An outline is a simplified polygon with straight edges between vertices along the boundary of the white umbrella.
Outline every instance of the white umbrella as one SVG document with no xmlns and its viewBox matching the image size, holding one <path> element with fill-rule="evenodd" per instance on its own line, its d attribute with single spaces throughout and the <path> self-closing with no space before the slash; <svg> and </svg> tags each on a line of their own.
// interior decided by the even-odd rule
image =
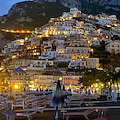
<svg viewBox="0 0 120 120">
<path fill-rule="evenodd" d="M 117 90 L 115 86 L 114 89 L 114 101 L 117 101 Z"/>
</svg>

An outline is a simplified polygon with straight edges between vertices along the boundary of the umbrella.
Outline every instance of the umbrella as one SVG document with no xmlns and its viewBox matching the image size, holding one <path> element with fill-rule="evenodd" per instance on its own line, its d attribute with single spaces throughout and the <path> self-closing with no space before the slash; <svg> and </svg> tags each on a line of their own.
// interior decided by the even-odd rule
<svg viewBox="0 0 120 120">
<path fill-rule="evenodd" d="M 71 89 L 69 89 L 67 93 L 68 96 L 72 96 Z"/>
<path fill-rule="evenodd" d="M 88 95 L 91 95 L 91 93 L 89 89 L 88 91 Z"/>
<path fill-rule="evenodd" d="M 56 84 L 59 82 L 55 81 L 52 83 Z"/>
<path fill-rule="evenodd" d="M 55 107 L 56 108 L 56 112 L 55 119 L 57 120 L 58 118 L 58 108 L 61 108 L 63 106 L 64 102 L 64 96 L 62 95 L 61 84 L 60 86 L 60 82 L 58 79 L 56 90 L 52 101 L 51 106 Z"/>
<path fill-rule="evenodd" d="M 107 89 L 105 93 L 108 97 L 108 93 L 109 93 Z"/>
<path fill-rule="evenodd" d="M 86 96 L 88 94 L 87 90 L 86 88 L 85 92 Z"/>
<path fill-rule="evenodd" d="M 117 101 L 117 90 L 115 86 L 114 89 L 114 101 Z"/>
<path fill-rule="evenodd" d="M 67 94 L 66 93 L 65 86 L 63 84 L 62 94 L 65 100 L 67 99 Z"/>
</svg>

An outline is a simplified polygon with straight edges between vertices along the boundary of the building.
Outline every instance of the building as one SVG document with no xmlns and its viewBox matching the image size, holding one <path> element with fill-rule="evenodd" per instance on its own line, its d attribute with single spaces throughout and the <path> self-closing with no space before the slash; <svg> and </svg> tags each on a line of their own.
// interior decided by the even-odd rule
<svg viewBox="0 0 120 120">
<path fill-rule="evenodd" d="M 90 69 L 97 68 L 95 69 L 99 68 L 99 58 L 85 58 L 81 59 L 71 60 L 70 65 L 69 63 L 69 68 L 73 68 L 86 69 L 86 68 Z"/>
<path fill-rule="evenodd" d="M 57 52 L 55 51 L 42 51 L 41 54 L 42 55 L 38 57 L 38 59 L 42 59 L 46 58 L 47 59 L 51 59 L 56 58 L 57 54 Z"/>
<path fill-rule="evenodd" d="M 6 44 L 8 45 L 4 47 L 2 51 L 3 54 L 8 55 L 11 57 L 11 56 L 15 54 L 20 54 L 18 53 L 22 51 L 22 47 L 24 44 L 25 40 L 23 39 L 17 39 L 19 40 L 11 41 L 13 42 Z"/>
<path fill-rule="evenodd" d="M 48 67 L 46 66 L 51 66 L 51 68 L 54 64 L 54 60 L 52 59 L 41 59 L 37 60 L 31 60 L 31 63 L 27 66 L 27 70 L 34 70 L 43 71 Z"/>
<path fill-rule="evenodd" d="M 71 60 L 70 65 L 69 63 L 69 68 L 74 68 L 77 69 L 75 68 L 83 69 L 87 68 L 87 63 L 86 59 L 78 59 L 74 60 Z"/>
<path fill-rule="evenodd" d="M 80 11 L 76 8 L 71 8 L 70 11 L 71 14 L 72 12 L 73 16 L 74 17 L 80 17 L 81 15 L 81 11 Z"/>
<path fill-rule="evenodd" d="M 10 61 L 8 68 L 9 70 L 13 70 L 19 67 L 24 68 L 28 68 L 26 67 L 30 64 L 31 60 L 29 59 L 12 59 L 12 61 Z"/>
<path fill-rule="evenodd" d="M 59 79 L 59 78 L 63 76 L 63 74 L 59 71 L 44 71 L 44 73 L 43 74 L 38 76 L 34 76 L 34 83 L 36 88 L 47 89 L 51 87 L 55 87 L 57 86 L 53 83 L 56 81 L 56 83 Z"/>
<path fill-rule="evenodd" d="M 100 46 L 100 40 L 96 37 L 92 39 L 90 39 L 90 42 L 91 46 Z"/>
<path fill-rule="evenodd" d="M 60 39 L 53 39 L 53 43 L 55 46 L 64 45 L 64 40 Z"/>
<path fill-rule="evenodd" d="M 56 46 L 56 52 L 59 53 L 65 53 L 65 46 L 63 45 L 58 45 L 60 46 Z"/>
<path fill-rule="evenodd" d="M 49 41 L 43 41 L 43 44 L 41 44 L 41 51 L 51 51 L 52 49 L 52 43 Z"/>
<path fill-rule="evenodd" d="M 106 51 L 108 51 L 108 52 L 117 54 L 120 53 L 120 41 L 114 41 L 106 45 Z"/>
<path fill-rule="evenodd" d="M 63 80 L 62 80 L 64 85 L 68 87 L 66 88 L 68 89 L 72 86 L 77 86 L 78 85 L 78 81 L 81 76 L 77 75 L 65 75 L 64 77 L 63 75 Z"/>
<path fill-rule="evenodd" d="M 67 62 L 71 61 L 72 57 L 72 55 L 71 54 L 59 53 L 58 53 L 56 57 L 56 61 L 61 62 Z"/>
<path fill-rule="evenodd" d="M 66 53 L 71 54 L 72 55 L 72 59 L 76 59 L 85 58 L 89 58 L 89 56 L 91 52 L 92 49 L 89 47 L 66 47 Z"/>
<path fill-rule="evenodd" d="M 71 43 L 70 41 L 68 46 L 77 47 L 89 47 L 91 45 L 89 43 L 86 39 L 82 40 L 82 39 L 78 41 L 73 40 Z"/>
<path fill-rule="evenodd" d="M 88 69 L 95 68 L 97 68 L 95 69 L 99 68 L 99 58 L 88 58 L 87 61 L 87 67 Z"/>
</svg>

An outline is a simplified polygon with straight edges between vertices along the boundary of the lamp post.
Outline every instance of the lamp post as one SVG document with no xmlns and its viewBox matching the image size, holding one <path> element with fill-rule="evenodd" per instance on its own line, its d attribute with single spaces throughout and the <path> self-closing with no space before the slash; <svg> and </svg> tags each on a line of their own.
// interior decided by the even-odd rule
<svg viewBox="0 0 120 120">
<path fill-rule="evenodd" d="M 62 81 L 62 77 L 59 77 L 59 81 L 61 82 Z"/>
</svg>

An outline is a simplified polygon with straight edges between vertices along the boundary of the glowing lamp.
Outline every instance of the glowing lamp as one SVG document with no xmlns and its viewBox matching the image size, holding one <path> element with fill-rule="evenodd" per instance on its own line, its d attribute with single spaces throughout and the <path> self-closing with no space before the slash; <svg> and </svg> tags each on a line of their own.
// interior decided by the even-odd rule
<svg viewBox="0 0 120 120">
<path fill-rule="evenodd" d="M 14 88 L 17 89 L 18 89 L 18 85 L 14 85 Z"/>
<path fill-rule="evenodd" d="M 62 81 L 62 77 L 61 78 L 60 76 L 59 81 Z"/>
</svg>

